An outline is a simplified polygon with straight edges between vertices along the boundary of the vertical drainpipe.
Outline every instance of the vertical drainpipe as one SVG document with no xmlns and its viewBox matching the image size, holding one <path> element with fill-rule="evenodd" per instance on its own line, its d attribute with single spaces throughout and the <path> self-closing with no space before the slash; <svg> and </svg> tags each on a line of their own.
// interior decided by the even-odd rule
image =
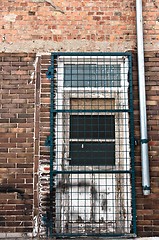
<svg viewBox="0 0 159 240">
<path fill-rule="evenodd" d="M 137 42 L 138 62 L 138 72 L 139 90 L 140 110 L 140 124 L 141 144 L 141 149 L 142 169 L 142 180 L 143 194 L 145 195 L 149 195 L 150 193 L 150 181 L 149 166 L 148 151 L 148 147 L 147 126 L 147 122 L 146 105 L 146 101 L 145 80 L 145 75 L 144 60 L 144 56 L 143 35 L 143 30 L 142 9 L 142 0 L 136 0 L 136 16 L 137 36 Z"/>
</svg>

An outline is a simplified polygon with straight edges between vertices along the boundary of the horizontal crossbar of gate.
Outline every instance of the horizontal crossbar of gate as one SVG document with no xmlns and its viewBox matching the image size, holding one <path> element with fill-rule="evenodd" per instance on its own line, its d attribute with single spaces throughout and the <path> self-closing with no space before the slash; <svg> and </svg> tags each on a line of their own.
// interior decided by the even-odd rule
<svg viewBox="0 0 159 240">
<path fill-rule="evenodd" d="M 53 108 L 51 112 L 54 113 L 61 113 L 59 112 L 66 113 L 77 113 L 81 112 L 83 113 L 88 112 L 92 112 L 92 110 L 75 110 L 65 109 L 67 110 L 63 109 L 56 109 L 55 111 Z M 116 109 L 112 110 L 113 109 L 109 110 L 93 110 L 93 112 L 100 113 L 109 112 L 113 113 L 111 112 L 131 112 L 131 110 L 126 109 L 122 110 L 124 109 Z"/>
<path fill-rule="evenodd" d="M 53 171 L 54 176 L 56 174 L 91 174 L 106 173 L 116 174 L 118 173 L 123 174 L 127 174 L 132 173 L 132 171 L 124 170 L 105 170 L 101 171 L 103 170 L 97 171 L 99 170 L 89 171 L 90 170 L 86 171 L 79 170 L 75 171 L 77 170 L 71 171 L 67 171 L 68 170 L 64 171 Z"/>
</svg>

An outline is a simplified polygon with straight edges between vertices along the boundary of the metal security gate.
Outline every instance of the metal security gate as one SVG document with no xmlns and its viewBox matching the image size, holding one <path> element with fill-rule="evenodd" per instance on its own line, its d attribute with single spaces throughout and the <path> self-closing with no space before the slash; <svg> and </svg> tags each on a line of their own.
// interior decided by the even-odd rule
<svg viewBox="0 0 159 240">
<path fill-rule="evenodd" d="M 134 174 L 134 147 L 133 124 L 131 53 L 53 53 L 51 65 L 48 71 L 47 75 L 51 80 L 51 106 L 50 117 L 51 121 L 50 148 L 50 209 L 49 232 L 50 237 L 95 236 L 118 236 L 136 234 L 135 211 Z"/>
</svg>

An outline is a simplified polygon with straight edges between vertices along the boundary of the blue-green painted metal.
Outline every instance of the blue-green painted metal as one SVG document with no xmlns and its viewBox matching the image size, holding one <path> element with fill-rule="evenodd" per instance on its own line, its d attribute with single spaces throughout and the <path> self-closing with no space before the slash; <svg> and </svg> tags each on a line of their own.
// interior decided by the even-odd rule
<svg viewBox="0 0 159 240">
<path fill-rule="evenodd" d="M 53 201 L 53 197 L 54 191 L 53 193 L 54 187 L 54 182 L 53 171 L 54 153 L 54 126 L 55 122 L 54 115 L 52 110 L 54 109 L 54 66 L 55 56 L 53 55 L 51 55 L 51 66 L 48 71 L 49 71 L 47 75 L 51 80 L 51 84 L 50 89 L 51 87 L 50 104 L 50 134 L 49 138 L 50 144 L 50 208 L 48 228 L 49 228 L 48 231 L 49 237 L 52 237 L 53 235 Z"/>
<path fill-rule="evenodd" d="M 51 142 L 51 136 L 49 135 L 45 141 L 45 146 L 50 146 Z"/>
<path fill-rule="evenodd" d="M 69 110 L 65 109 L 67 110 L 59 110 L 61 109 L 57 110 L 59 109 L 54 110 L 56 109 L 52 110 L 52 112 L 58 113 L 62 112 L 60 113 L 82 113 L 80 112 L 87 113 L 92 112 L 92 110 L 73 110 L 67 109 Z M 127 109 L 122 110 L 120 109 L 114 109 L 110 110 L 94 110 L 95 113 L 104 113 L 106 112 L 113 113 L 117 112 L 115 113 L 120 112 L 131 112 L 131 110 Z"/>
<path fill-rule="evenodd" d="M 73 170 L 69 171 L 68 170 L 64 171 L 53 171 L 53 174 L 97 174 L 102 173 L 100 174 L 105 173 L 109 173 L 113 174 L 122 173 L 120 174 L 128 173 L 132 173 L 132 171 L 130 170 L 102 170 L 104 171 L 100 170 L 95 170 L 91 171 L 87 170 L 88 171 L 76 170 L 78 171 Z"/>
<path fill-rule="evenodd" d="M 135 190 L 135 177 L 134 154 L 134 130 L 133 107 L 133 95 L 132 72 L 132 54 L 129 52 L 122 53 L 116 52 L 117 53 L 112 52 L 108 53 L 98 52 L 84 53 L 78 52 L 80 53 L 74 52 L 55 52 L 51 54 L 51 65 L 47 72 L 47 77 L 51 80 L 50 109 L 50 135 L 47 140 L 46 143 L 47 146 L 50 146 L 50 210 L 49 235 L 50 238 L 55 237 L 67 237 L 86 236 L 85 234 L 76 233 L 55 233 L 53 218 L 53 199 L 54 191 L 53 193 L 54 185 L 54 177 L 58 174 L 64 174 L 82 173 L 86 174 L 95 173 L 110 173 L 114 174 L 119 173 L 124 174 L 131 174 L 132 186 L 132 234 L 136 234 L 136 213 Z M 69 56 L 71 57 L 76 56 L 83 56 L 81 57 L 90 56 L 119 56 L 124 56 L 128 57 L 129 65 L 129 103 L 130 109 L 125 109 L 97 110 L 93 110 L 96 112 L 111 112 L 117 113 L 124 112 L 130 114 L 130 137 L 131 153 L 130 151 L 131 157 L 131 170 L 110 170 L 112 171 L 107 170 L 101 171 L 103 170 L 97 171 L 57 171 L 53 169 L 54 155 L 54 141 L 55 119 L 54 115 L 61 112 L 66 113 L 74 113 L 87 112 L 91 112 L 91 110 L 73 110 L 67 109 L 63 110 L 55 109 L 54 102 L 55 104 L 54 93 L 54 68 L 55 60 L 60 56 L 64 56 L 62 57 Z M 128 234 L 104 233 L 99 236 L 108 237 L 113 237 L 128 236 Z M 86 235 L 89 236 L 98 236 L 100 235 L 95 233 L 91 233 Z"/>
<path fill-rule="evenodd" d="M 134 139 L 134 122 L 133 105 L 133 87 L 132 70 L 132 57 L 131 53 L 128 57 L 129 61 L 129 92 L 130 110 L 131 108 L 130 117 L 131 121 L 130 122 L 130 138 L 131 152 L 131 157 L 132 175 L 132 216 L 133 216 L 132 220 L 133 224 L 132 225 L 133 229 L 133 233 L 136 234 L 137 234 L 136 219 L 136 203 L 135 186 L 135 163 L 134 148 L 135 144 Z"/>
<path fill-rule="evenodd" d="M 73 233 L 72 234 L 66 233 L 64 237 L 63 234 L 56 233 L 56 235 L 55 235 L 58 240 L 58 238 L 61 239 L 73 238 L 73 239 L 77 237 L 85 237 L 87 239 L 88 236 L 89 238 L 92 237 L 92 239 L 93 240 L 93 237 L 95 240 L 97 236 L 98 237 L 102 239 L 104 238 L 102 237 L 108 238 L 110 240 L 115 240 L 113 239 L 117 240 L 117 239 L 121 240 L 131 239 L 136 237 L 136 234 L 120 234 L 112 233 L 114 234 L 110 233 L 104 233 L 101 235 L 99 235 L 95 233 L 88 233 L 86 236 L 85 234 Z M 118 238 L 116 239 L 114 238 Z"/>
<path fill-rule="evenodd" d="M 51 66 L 49 66 L 48 71 L 46 73 L 47 78 L 49 79 L 53 79 L 54 75 L 54 68 L 51 64 Z M 52 57 L 54 56 L 53 54 Z"/>
<path fill-rule="evenodd" d="M 96 57 L 101 56 L 109 56 L 107 57 L 111 56 L 109 57 L 114 56 L 131 56 L 131 52 L 54 52 L 53 51 L 52 56 L 57 56 L 55 57 L 62 56 L 84 56 L 82 57 L 87 56 L 96 56 L 94 57 L 98 56 Z"/>
</svg>

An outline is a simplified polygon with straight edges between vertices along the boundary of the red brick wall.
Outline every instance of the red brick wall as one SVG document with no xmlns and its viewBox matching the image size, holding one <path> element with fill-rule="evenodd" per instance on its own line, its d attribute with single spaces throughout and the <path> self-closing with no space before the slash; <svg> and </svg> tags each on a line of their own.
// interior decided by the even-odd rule
<svg viewBox="0 0 159 240">
<path fill-rule="evenodd" d="M 25 199 L 20 199 L 16 193 L 0 193 L 0 232 L 32 232 L 33 226 L 38 219 L 40 226 L 40 235 L 45 235 L 45 229 L 42 220 L 42 215 L 46 208 L 45 197 L 49 187 L 49 176 L 47 172 L 47 165 L 49 161 L 49 148 L 44 146 L 46 138 L 49 134 L 50 83 L 45 74 L 50 62 L 50 55 L 46 54 L 55 51 L 107 51 L 131 51 L 136 52 L 136 37 L 135 1 L 89 0 L 62 0 L 64 1 L 54 0 L 52 6 L 44 0 L 30 0 L 26 1 L 16 0 L 3 0 L 0 7 L 1 12 L 0 19 L 1 26 L 0 31 L 0 80 L 1 86 L 0 95 L 1 99 L 0 104 L 0 183 L 13 188 L 20 189 L 25 192 Z M 158 0 L 143 0 L 144 39 L 145 55 L 146 82 L 148 125 L 149 150 L 151 185 L 151 196 L 143 196 L 141 184 L 141 167 L 140 142 L 135 148 L 136 181 L 137 201 L 137 228 L 139 236 L 159 236 L 158 220 L 159 216 L 158 206 L 159 164 L 158 118 L 159 92 L 158 86 L 159 58 L 158 48 L 159 36 L 159 17 L 158 13 L 159 5 Z M 133 59 L 134 103 L 135 123 L 135 137 L 140 140 L 139 117 L 139 108 L 136 53 L 135 52 Z"/>
<path fill-rule="evenodd" d="M 119 44 L 123 49 L 123 40 L 130 50 L 136 45 L 134 41 L 135 37 L 135 1 L 114 1 L 108 0 L 106 3 L 105 0 L 82 1 L 72 0 L 71 1 L 63 0 L 65 1 L 53 0 L 55 8 L 45 1 L 32 0 L 28 1 L 12 0 L 13 1 L 4 0 L 1 7 L 3 12 L 1 17 L 2 23 L 2 27 L 0 31 L 1 37 L 1 41 L 5 44 L 6 49 L 10 49 L 10 44 L 15 45 L 18 51 L 19 47 L 27 48 L 22 44 L 26 41 L 30 43 L 31 45 L 26 44 L 28 49 L 37 49 L 40 43 L 39 49 L 43 50 L 45 48 L 56 48 L 65 50 L 72 45 L 72 41 L 74 41 L 74 48 L 78 49 L 79 45 L 78 42 L 85 40 L 91 42 L 92 48 L 94 45 L 94 41 L 102 43 L 103 41 L 106 42 L 106 46 L 118 49 Z M 91 45 L 87 43 L 87 46 L 79 46 L 81 47 L 90 49 Z M 48 47 L 44 46 L 44 41 L 48 41 Z M 65 41 L 65 44 L 55 44 L 64 41 Z M 116 41 L 116 47 L 112 45 Z"/>
<path fill-rule="evenodd" d="M 135 148 L 135 154 L 136 176 L 136 195 L 137 217 L 137 228 L 139 236 L 159 236 L 159 211 L 158 207 L 159 199 L 158 201 L 159 195 L 159 187 L 158 189 L 159 183 L 159 157 L 158 159 L 159 153 L 158 126 L 158 122 L 159 90 L 158 84 L 159 78 L 158 74 L 159 68 L 159 56 L 157 52 L 150 51 L 152 52 L 145 52 L 145 59 L 146 81 L 147 108 L 148 132 L 149 148 L 150 174 L 151 194 L 148 196 L 143 196 L 142 191 L 141 167 L 140 144 Z M 138 92 L 137 91 L 138 89 L 136 76 L 134 76 L 135 83 L 134 89 L 135 95 L 134 93 L 135 119 L 135 135 L 137 139 L 140 139 L 139 124 Z M 134 67 L 136 65 L 135 60 Z"/>
<path fill-rule="evenodd" d="M 51 55 L 47 55 L 42 55 L 41 58 L 41 82 L 40 103 L 40 110 L 39 114 L 40 126 L 40 157 L 39 167 L 40 171 L 40 177 L 39 181 L 41 185 L 40 197 L 41 207 L 39 210 L 39 215 L 40 235 L 45 237 L 46 233 L 46 225 L 44 220 L 43 222 L 43 216 L 47 217 L 46 216 L 47 212 L 46 214 L 47 208 L 49 212 L 50 211 L 50 207 L 48 195 L 49 195 L 50 189 L 49 171 L 50 167 L 50 147 L 46 146 L 45 142 L 47 138 L 50 134 L 50 80 L 46 78 L 46 72 L 48 68 L 51 63 L 50 59 Z"/>
<path fill-rule="evenodd" d="M 1 24 L 0 35 L 0 49 L 3 51 L 16 51 L 20 52 L 27 51 L 51 51 L 55 50 L 62 51 L 115 51 L 133 49 L 136 47 L 136 23 L 135 0 L 124 0 L 120 1 L 104 0 L 88 0 L 80 1 L 74 0 L 66 1 L 52 0 L 54 6 L 52 6 L 44 0 L 30 0 L 26 1 L 16 0 L 3 0 L 1 4 L 1 13 L 0 20 Z M 158 1 L 152 0 L 151 1 L 143 0 L 144 34 L 145 46 L 147 51 L 158 49 L 159 31 L 159 22 L 158 13 L 159 5 Z"/>
<path fill-rule="evenodd" d="M 1 184 L 0 189 L 0 232 L 32 232 L 33 208 L 33 175 L 34 153 L 34 108 L 35 102 L 34 98 L 35 90 L 35 80 L 31 79 L 31 75 L 34 70 L 33 62 L 35 57 L 34 54 L 28 54 L 24 53 L 18 54 L 0 53 L 0 99 L 1 97 L 0 104 L 0 180 Z M 2 193 L 2 187 L 6 188 L 7 192 L 9 187 L 13 190 L 15 187 L 15 191 L 7 193 Z M 17 192 L 16 189 L 24 190 L 24 195 L 20 196 Z"/>
<path fill-rule="evenodd" d="M 1 90 L 0 119 L 0 132 L 1 136 L 0 141 L 0 178 L 3 186 L 9 186 L 23 190 L 25 193 L 25 200 L 18 197 L 17 192 L 13 193 L 1 193 L 0 207 L 1 215 L 1 225 L 0 232 L 32 232 L 33 228 L 33 216 L 39 216 L 40 231 L 40 235 L 45 235 L 45 227 L 42 221 L 42 216 L 46 210 L 46 194 L 49 189 L 49 176 L 47 166 L 49 163 L 49 147 L 45 147 L 45 142 L 50 130 L 49 126 L 50 96 L 50 81 L 46 77 L 46 72 L 50 63 L 50 54 L 35 57 L 35 55 L 23 53 L 18 54 L 0 53 Z M 135 148 L 136 181 L 137 223 L 138 236 L 159 236 L 158 221 L 159 214 L 158 207 L 158 175 L 159 177 L 158 168 L 159 163 L 158 156 L 159 152 L 158 129 L 158 118 L 159 90 L 157 86 L 159 66 L 159 56 L 157 52 L 145 52 L 146 85 L 147 101 L 149 152 L 150 165 L 151 187 L 151 192 L 150 196 L 143 196 L 141 182 L 141 169 L 140 142 Z M 138 141 L 140 140 L 139 121 L 139 110 L 138 89 L 137 74 L 136 53 L 133 57 L 134 106 L 135 122 L 135 136 Z M 38 180 L 38 168 L 40 167 L 39 176 Z M 36 66 L 36 72 L 33 76 L 34 70 Z M 40 207 L 38 207 L 40 198 Z M 33 179 L 33 172 L 34 174 L 34 182 Z M 40 192 L 38 192 L 40 186 Z"/>
</svg>

